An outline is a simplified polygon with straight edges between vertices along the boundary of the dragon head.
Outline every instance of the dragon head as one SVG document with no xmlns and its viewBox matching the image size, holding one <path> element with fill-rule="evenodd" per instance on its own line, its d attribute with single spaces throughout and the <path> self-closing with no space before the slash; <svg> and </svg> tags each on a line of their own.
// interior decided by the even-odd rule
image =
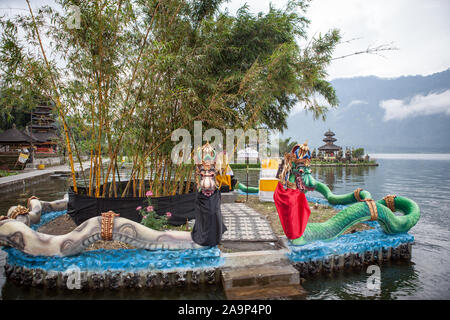
<svg viewBox="0 0 450 320">
<path fill-rule="evenodd" d="M 207 142 L 206 144 L 198 148 L 197 153 L 197 158 L 198 162 L 197 167 L 197 177 L 196 177 L 198 189 L 206 196 L 210 196 L 214 193 L 217 188 L 215 177 L 216 175 L 216 160 L 217 154 L 214 148 Z"/>
<path fill-rule="evenodd" d="M 295 182 L 296 187 L 302 191 L 313 190 L 315 186 L 315 181 L 311 174 L 310 164 L 311 162 L 311 154 L 308 146 L 307 141 L 303 144 L 298 144 L 293 147 L 290 152 L 285 154 L 283 162 L 279 169 L 279 174 L 277 175 L 282 183 L 288 185 L 290 184 L 295 187 L 294 184 Z"/>
</svg>

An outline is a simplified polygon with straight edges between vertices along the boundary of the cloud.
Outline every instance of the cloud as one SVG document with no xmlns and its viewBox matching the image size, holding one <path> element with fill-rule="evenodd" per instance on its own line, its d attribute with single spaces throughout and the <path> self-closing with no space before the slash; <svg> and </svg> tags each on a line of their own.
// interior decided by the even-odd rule
<svg viewBox="0 0 450 320">
<path fill-rule="evenodd" d="M 410 101 L 393 99 L 389 100 L 384 100 L 380 102 L 380 107 L 385 109 L 384 121 L 395 120 L 401 120 L 410 117 L 414 117 L 422 115 L 430 115 L 442 113 L 450 116 L 450 89 L 440 93 L 431 93 L 427 95 L 415 95 Z"/>
<path fill-rule="evenodd" d="M 348 106 L 350 107 L 354 105 L 367 104 L 368 104 L 368 102 L 361 100 L 352 100 L 349 104 Z"/>
</svg>

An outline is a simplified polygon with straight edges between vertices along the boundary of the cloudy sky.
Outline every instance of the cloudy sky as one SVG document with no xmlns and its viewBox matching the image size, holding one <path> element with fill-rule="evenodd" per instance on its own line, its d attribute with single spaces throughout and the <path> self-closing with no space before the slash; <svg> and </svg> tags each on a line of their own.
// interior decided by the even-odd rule
<svg viewBox="0 0 450 320">
<path fill-rule="evenodd" d="M 330 79 L 363 75 L 375 75 L 381 77 L 395 77 L 404 75 L 429 74 L 445 70 L 450 67 L 450 20 L 448 16 L 450 9 L 450 0 L 379 0 L 375 1 L 359 0 L 313 0 L 307 14 L 311 21 L 309 35 L 313 36 L 335 27 L 341 29 L 343 40 L 358 39 L 350 43 L 340 45 L 336 52 L 336 57 L 363 50 L 371 46 L 391 43 L 400 50 L 385 52 L 383 57 L 375 55 L 360 55 L 334 61 L 329 68 L 329 75 Z M 267 12 L 270 4 L 278 8 L 284 7 L 286 0 L 231 0 L 221 7 L 226 8 L 233 14 L 242 4 L 248 4 L 252 12 Z M 25 0 L 0 0 L 0 14 L 26 13 L 27 6 Z M 45 4 L 53 4 L 53 0 L 30 0 L 33 8 L 37 8 Z"/>
</svg>

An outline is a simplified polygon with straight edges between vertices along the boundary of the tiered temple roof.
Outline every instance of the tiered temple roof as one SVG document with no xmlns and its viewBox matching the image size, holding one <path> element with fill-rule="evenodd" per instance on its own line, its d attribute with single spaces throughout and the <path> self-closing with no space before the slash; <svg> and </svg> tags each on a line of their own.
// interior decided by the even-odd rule
<svg viewBox="0 0 450 320">
<path fill-rule="evenodd" d="M 21 131 L 16 128 L 15 124 L 13 124 L 13 127 L 1 133 L 0 134 L 0 144 L 23 145 L 29 145 L 38 141 L 25 133 Z"/>
<path fill-rule="evenodd" d="M 33 110 L 31 114 L 31 121 L 30 126 L 31 130 L 29 132 L 30 135 L 41 144 L 46 145 L 55 144 L 55 140 L 58 140 L 59 138 L 57 134 L 57 127 L 56 122 L 52 114 L 53 105 L 52 101 L 51 103 L 42 103 Z"/>
<path fill-rule="evenodd" d="M 324 134 L 325 136 L 325 138 L 323 140 L 326 144 L 318 148 L 319 151 L 322 151 L 328 153 L 339 151 L 342 149 L 341 147 L 334 144 L 335 141 L 337 141 L 337 139 L 333 137 L 336 135 L 330 130 L 329 130 Z"/>
</svg>

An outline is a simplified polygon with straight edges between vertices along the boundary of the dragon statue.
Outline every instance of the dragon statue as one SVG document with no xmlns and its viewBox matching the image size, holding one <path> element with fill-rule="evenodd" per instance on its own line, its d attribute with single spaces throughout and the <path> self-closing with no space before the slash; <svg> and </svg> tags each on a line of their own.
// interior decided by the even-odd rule
<svg viewBox="0 0 450 320">
<path fill-rule="evenodd" d="M 290 152 L 285 155 L 278 169 L 277 178 L 279 182 L 274 194 L 274 199 L 285 234 L 293 245 L 301 245 L 318 240 L 327 241 L 338 237 L 351 227 L 361 222 L 372 220 L 378 222 L 385 233 L 390 234 L 406 233 L 417 223 L 420 217 L 420 209 L 414 201 L 405 197 L 389 195 L 380 200 L 375 201 L 369 192 L 358 188 L 353 192 L 341 195 L 336 195 L 324 184 L 318 181 L 312 176 L 310 166 L 311 158 L 307 142 L 303 144 L 294 146 Z M 304 194 L 310 191 L 316 191 L 322 194 L 331 205 L 349 205 L 327 221 L 319 223 L 308 223 L 309 213 L 309 207 Z M 404 215 L 395 215 L 394 211 L 400 211 Z"/>
<path fill-rule="evenodd" d="M 33 197 L 29 199 L 27 207 L 19 206 L 12 206 L 6 216 L 0 216 L 0 245 L 10 246 L 30 255 L 39 256 L 71 256 L 83 252 L 86 247 L 99 240 L 112 241 L 110 240 L 125 242 L 137 248 L 154 250 L 161 249 L 174 250 L 200 248 L 191 238 L 190 232 L 170 230 L 164 231 L 157 231 L 146 227 L 139 223 L 123 218 L 111 211 L 104 213 L 100 216 L 89 219 L 67 234 L 61 235 L 49 235 L 35 231 L 30 226 L 40 222 L 42 213 L 49 212 L 62 211 L 67 209 L 67 199 L 48 202 Z"/>
</svg>

